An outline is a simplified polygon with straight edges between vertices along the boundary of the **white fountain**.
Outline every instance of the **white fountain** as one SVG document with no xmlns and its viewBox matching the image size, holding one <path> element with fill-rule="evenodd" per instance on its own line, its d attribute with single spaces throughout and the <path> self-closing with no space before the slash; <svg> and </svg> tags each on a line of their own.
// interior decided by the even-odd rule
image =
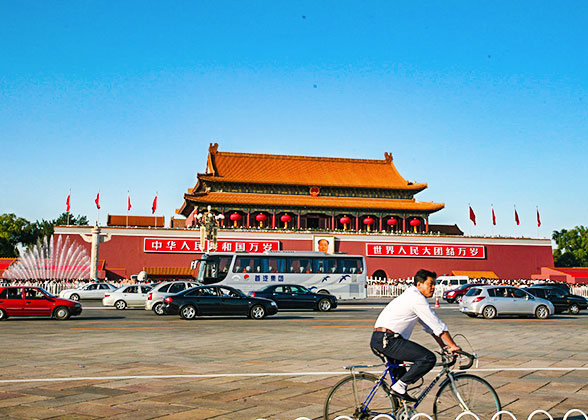
<svg viewBox="0 0 588 420">
<path fill-rule="evenodd" d="M 8 268 L 1 277 L 6 280 L 41 281 L 55 281 L 87 279 L 90 266 L 90 258 L 82 245 L 71 243 L 68 236 L 64 240 L 62 235 L 57 235 L 57 241 L 53 236 L 39 240 L 37 244 L 27 249 L 21 245 L 18 246 L 19 260 Z"/>
</svg>

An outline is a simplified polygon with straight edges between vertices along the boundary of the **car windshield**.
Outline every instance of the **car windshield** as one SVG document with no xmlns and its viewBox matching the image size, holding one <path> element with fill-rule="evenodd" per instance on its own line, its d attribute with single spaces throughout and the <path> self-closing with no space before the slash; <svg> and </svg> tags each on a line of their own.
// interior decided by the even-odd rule
<svg viewBox="0 0 588 420">
<path fill-rule="evenodd" d="M 40 290 L 49 297 L 51 298 L 55 298 L 57 297 L 53 295 L 44 289 L 43 288 L 39 288 L 39 290 Z"/>
<path fill-rule="evenodd" d="M 271 288 L 275 286 L 272 285 L 267 285 L 269 286 L 266 286 L 259 290 L 262 291 L 267 291 L 271 289 Z"/>
</svg>

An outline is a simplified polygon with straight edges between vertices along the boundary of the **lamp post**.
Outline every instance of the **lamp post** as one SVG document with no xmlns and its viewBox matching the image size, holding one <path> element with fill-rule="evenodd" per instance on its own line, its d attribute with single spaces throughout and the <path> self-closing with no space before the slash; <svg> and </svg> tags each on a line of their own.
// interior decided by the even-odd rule
<svg viewBox="0 0 588 420">
<path fill-rule="evenodd" d="M 216 215 L 211 211 L 211 206 L 209 205 L 206 211 L 197 215 L 196 218 L 200 226 L 200 249 L 207 254 L 210 250 L 215 251 L 217 247 L 218 228 L 220 221 L 224 219 L 224 215 L 220 214 Z"/>
</svg>

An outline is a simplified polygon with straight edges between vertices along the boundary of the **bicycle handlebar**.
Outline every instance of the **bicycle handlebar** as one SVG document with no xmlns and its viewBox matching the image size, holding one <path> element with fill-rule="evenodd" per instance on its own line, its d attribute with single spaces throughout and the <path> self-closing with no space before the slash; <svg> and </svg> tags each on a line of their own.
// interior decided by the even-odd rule
<svg viewBox="0 0 588 420">
<path fill-rule="evenodd" d="M 453 366 L 457 361 L 457 355 L 462 355 L 466 357 L 469 361 L 464 365 L 460 364 L 459 369 L 462 370 L 466 370 L 470 368 L 473 364 L 475 359 L 477 359 L 477 355 L 473 355 L 462 350 L 457 351 L 452 353 L 445 350 L 442 353 L 442 357 L 452 358 L 451 360 L 444 364 L 448 367 Z"/>
</svg>

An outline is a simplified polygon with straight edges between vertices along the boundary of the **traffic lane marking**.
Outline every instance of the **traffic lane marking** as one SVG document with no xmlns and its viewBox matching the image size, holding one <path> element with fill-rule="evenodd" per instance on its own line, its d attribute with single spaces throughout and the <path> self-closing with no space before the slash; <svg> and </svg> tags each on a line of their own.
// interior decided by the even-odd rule
<svg viewBox="0 0 588 420">
<path fill-rule="evenodd" d="M 47 382 L 102 380 L 154 379 L 166 379 L 189 378 L 199 379 L 208 378 L 235 377 L 287 376 L 293 377 L 300 376 L 326 376 L 349 375 L 350 371 L 346 370 L 344 371 L 329 371 L 307 372 L 269 372 L 247 373 L 221 373 L 199 374 L 152 375 L 103 376 L 67 377 L 43 378 L 16 379 L 0 380 L 0 384 L 5 383 Z M 471 372 L 529 371 L 588 371 L 588 367 L 543 367 L 517 368 L 498 367 L 494 368 L 468 369 Z M 382 371 L 366 371 L 367 373 L 380 374 Z M 438 372 L 441 370 L 435 368 L 430 372 Z"/>
<path fill-rule="evenodd" d="M 136 329 L 134 330 L 143 329 L 184 329 L 199 328 L 199 326 L 148 326 L 144 327 L 138 326 L 132 326 L 130 327 L 70 327 L 69 330 L 129 330 Z"/>
</svg>

